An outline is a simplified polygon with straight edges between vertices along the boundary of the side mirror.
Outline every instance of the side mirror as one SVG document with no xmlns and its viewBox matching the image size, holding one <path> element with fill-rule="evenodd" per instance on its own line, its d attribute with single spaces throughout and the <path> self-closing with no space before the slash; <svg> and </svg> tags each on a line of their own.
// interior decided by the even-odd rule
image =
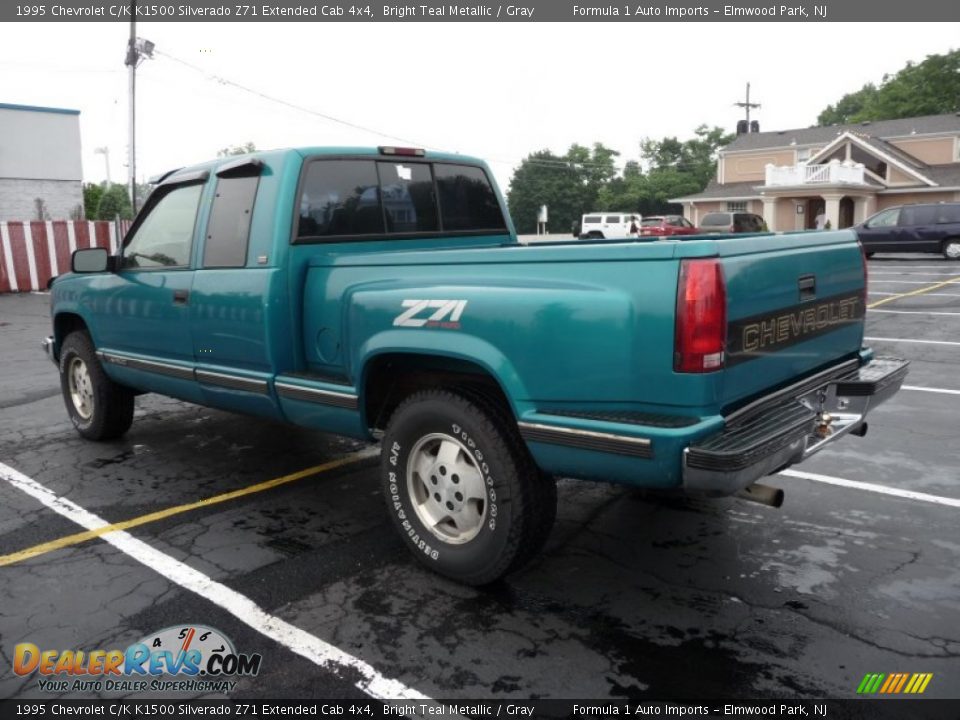
<svg viewBox="0 0 960 720">
<path fill-rule="evenodd" d="M 74 273 L 90 273 L 103 272 L 108 269 L 109 261 L 109 254 L 106 248 L 96 248 L 80 249 L 75 251 L 72 256 L 71 263 L 71 268 Z"/>
</svg>

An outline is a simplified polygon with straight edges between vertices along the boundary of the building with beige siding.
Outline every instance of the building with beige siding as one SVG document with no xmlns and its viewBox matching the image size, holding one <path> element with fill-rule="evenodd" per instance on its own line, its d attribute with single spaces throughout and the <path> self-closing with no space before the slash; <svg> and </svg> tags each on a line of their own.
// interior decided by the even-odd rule
<svg viewBox="0 0 960 720">
<path fill-rule="evenodd" d="M 719 153 L 717 175 L 701 193 L 670 200 L 683 205 L 685 217 L 695 224 L 709 211 L 746 211 L 762 215 L 772 231 L 814 229 L 817 215 L 824 213 L 832 228 L 847 228 L 890 206 L 923 202 L 960 201 L 960 113 L 841 125 L 741 134 Z"/>
</svg>

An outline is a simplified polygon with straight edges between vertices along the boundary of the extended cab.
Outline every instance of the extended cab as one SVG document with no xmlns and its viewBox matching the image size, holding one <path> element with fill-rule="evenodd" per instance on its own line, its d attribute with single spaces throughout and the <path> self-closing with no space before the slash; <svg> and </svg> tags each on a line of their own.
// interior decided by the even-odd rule
<svg viewBox="0 0 960 720">
<path fill-rule="evenodd" d="M 397 148 L 351 149 L 306 148 L 224 159 L 170 173 L 157 186 L 113 258 L 100 248 L 76 251 L 71 272 L 52 284 L 53 335 L 44 342 L 59 369 L 67 412 L 80 434 L 94 440 L 119 437 L 131 427 L 135 394 L 148 392 L 363 439 L 382 438 L 381 480 L 388 511 L 406 544 L 423 564 L 466 583 L 486 583 L 525 563 L 544 545 L 556 512 L 555 475 L 724 496 L 745 490 L 771 503 L 777 500 L 754 481 L 798 462 L 845 434 L 864 434 L 866 413 L 898 390 L 908 369 L 902 360 L 875 357 L 863 342 L 866 290 L 866 263 L 852 231 L 773 235 L 520 245 L 486 165 L 472 158 Z"/>
</svg>

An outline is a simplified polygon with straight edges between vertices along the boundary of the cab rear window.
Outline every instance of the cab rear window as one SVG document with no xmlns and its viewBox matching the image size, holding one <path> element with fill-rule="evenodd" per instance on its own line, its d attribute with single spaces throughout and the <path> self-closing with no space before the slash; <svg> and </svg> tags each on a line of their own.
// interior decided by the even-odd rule
<svg viewBox="0 0 960 720">
<path fill-rule="evenodd" d="M 507 225 L 495 192 L 484 170 L 475 166 L 407 160 L 359 159 L 320 159 L 310 161 L 303 176 L 300 197 L 297 239 L 312 240 L 365 236 L 404 236 L 491 232 L 506 232 Z"/>
</svg>

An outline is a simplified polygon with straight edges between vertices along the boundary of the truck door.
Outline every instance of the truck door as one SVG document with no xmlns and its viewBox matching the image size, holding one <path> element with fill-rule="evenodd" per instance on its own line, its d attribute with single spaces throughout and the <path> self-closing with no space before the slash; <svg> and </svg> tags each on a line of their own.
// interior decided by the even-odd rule
<svg viewBox="0 0 960 720">
<path fill-rule="evenodd" d="M 192 374 L 194 352 L 188 319 L 193 276 L 191 257 L 200 200 L 207 174 L 203 173 L 183 177 L 158 186 L 150 197 L 124 241 L 116 272 L 102 275 L 91 307 L 92 325 L 97 331 L 96 343 L 105 360 L 135 374 L 139 387 L 190 400 L 199 400 Z"/>
<path fill-rule="evenodd" d="M 251 233 L 269 237 L 270 223 L 265 223 L 261 231 L 254 224 L 256 199 L 264 166 L 261 160 L 246 158 L 219 168 L 213 183 L 213 195 L 199 250 L 190 303 L 190 325 L 197 380 L 202 390 L 205 404 L 273 417 L 276 409 L 268 390 L 273 373 L 267 340 L 267 330 L 271 322 L 269 315 L 271 286 L 275 273 L 270 256 L 255 249 L 263 247 L 264 242 L 251 242 Z"/>
</svg>

